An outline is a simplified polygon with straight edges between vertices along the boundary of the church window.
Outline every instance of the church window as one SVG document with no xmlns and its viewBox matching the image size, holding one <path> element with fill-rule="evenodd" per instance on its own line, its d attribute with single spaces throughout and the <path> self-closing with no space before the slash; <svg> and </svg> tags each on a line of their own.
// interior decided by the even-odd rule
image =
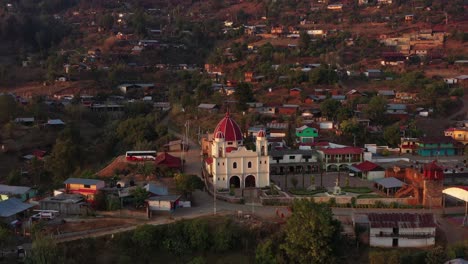
<svg viewBox="0 0 468 264">
<path fill-rule="evenodd" d="M 291 160 L 294 160 L 295 158 L 295 156 L 289 156 L 290 161 Z"/>
<path fill-rule="evenodd" d="M 218 161 L 217 165 L 220 166 L 220 163 Z"/>
<path fill-rule="evenodd" d="M 237 167 L 237 163 L 235 161 L 233 164 L 233 168 L 236 169 Z"/>
<path fill-rule="evenodd" d="M 252 162 L 248 162 L 248 168 L 252 168 Z"/>
<path fill-rule="evenodd" d="M 233 144 L 233 142 L 229 142 L 226 144 L 231 145 Z"/>
<path fill-rule="evenodd" d="M 262 146 L 261 149 L 261 155 L 264 156 L 265 154 L 265 146 Z"/>
<path fill-rule="evenodd" d="M 218 176 L 217 180 L 219 181 L 220 179 Z"/>
</svg>

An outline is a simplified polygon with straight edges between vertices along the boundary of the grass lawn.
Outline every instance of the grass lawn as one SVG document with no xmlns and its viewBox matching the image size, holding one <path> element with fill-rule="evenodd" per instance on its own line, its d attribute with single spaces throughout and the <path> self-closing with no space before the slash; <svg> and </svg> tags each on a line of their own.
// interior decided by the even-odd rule
<svg viewBox="0 0 468 264">
<path fill-rule="evenodd" d="M 289 190 L 288 190 L 291 194 L 296 195 L 314 195 L 320 193 L 326 192 L 326 190 L 324 189 L 313 190 L 299 189 L 291 189 Z"/>
<path fill-rule="evenodd" d="M 374 192 L 368 187 L 345 187 L 341 188 L 341 191 L 346 192 L 362 194 L 364 194 Z"/>
<path fill-rule="evenodd" d="M 382 196 L 377 194 L 361 194 L 357 196 L 357 199 L 361 199 L 374 198 L 382 198 Z"/>
</svg>

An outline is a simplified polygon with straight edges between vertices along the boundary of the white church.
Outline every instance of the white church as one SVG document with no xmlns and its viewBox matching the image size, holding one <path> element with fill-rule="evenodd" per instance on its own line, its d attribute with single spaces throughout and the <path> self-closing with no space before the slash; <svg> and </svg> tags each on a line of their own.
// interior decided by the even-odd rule
<svg viewBox="0 0 468 264">
<path fill-rule="evenodd" d="M 266 133 L 263 131 L 258 132 L 256 139 L 256 150 L 249 150 L 243 145 L 244 139 L 240 128 L 236 122 L 231 118 L 228 112 L 215 128 L 214 133 L 209 136 L 208 157 L 205 163 L 206 169 L 211 176 L 214 186 L 219 189 L 229 189 L 231 186 L 235 188 L 243 188 L 262 187 L 269 186 L 270 182 L 268 147 L 268 143 L 266 137 Z"/>
</svg>

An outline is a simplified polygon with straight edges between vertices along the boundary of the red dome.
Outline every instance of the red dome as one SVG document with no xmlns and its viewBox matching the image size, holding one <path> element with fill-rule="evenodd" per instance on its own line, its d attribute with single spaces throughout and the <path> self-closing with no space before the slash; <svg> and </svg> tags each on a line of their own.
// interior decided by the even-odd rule
<svg viewBox="0 0 468 264">
<path fill-rule="evenodd" d="M 230 117 L 229 112 L 227 112 L 224 118 L 219 122 L 214 131 L 214 135 L 218 135 L 218 132 L 222 132 L 226 141 L 239 141 L 243 140 L 241 130 L 237 123 Z"/>
<path fill-rule="evenodd" d="M 257 137 L 265 137 L 266 135 L 264 130 L 260 130 L 257 134 Z"/>
</svg>

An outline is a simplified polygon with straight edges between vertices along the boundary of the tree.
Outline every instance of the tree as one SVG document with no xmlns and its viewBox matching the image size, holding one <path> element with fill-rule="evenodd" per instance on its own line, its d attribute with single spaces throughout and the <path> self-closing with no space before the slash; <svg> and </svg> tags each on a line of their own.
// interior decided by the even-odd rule
<svg viewBox="0 0 468 264">
<path fill-rule="evenodd" d="M 205 186 L 203 182 L 197 175 L 177 174 L 174 178 L 176 186 L 177 189 L 183 193 L 185 197 L 188 197 L 191 193 L 197 189 L 201 189 Z"/>
<path fill-rule="evenodd" d="M 17 111 L 17 105 L 13 96 L 7 95 L 0 95 L 0 124 L 6 123 L 14 117 Z"/>
<path fill-rule="evenodd" d="M 189 239 L 189 243 L 192 250 L 199 251 L 204 251 L 208 249 L 209 245 L 209 230 L 208 225 L 206 221 L 202 219 L 196 219 L 185 223 L 185 233 Z"/>
<path fill-rule="evenodd" d="M 395 124 L 391 126 L 385 127 L 383 134 L 383 137 L 387 144 L 393 147 L 395 147 L 399 145 L 401 140 L 400 135 L 400 127 L 398 123 Z"/>
<path fill-rule="evenodd" d="M 16 169 L 11 171 L 10 172 L 8 175 L 7 180 L 8 185 L 20 185 L 21 183 L 21 172 L 19 170 Z"/>
<path fill-rule="evenodd" d="M 80 165 L 81 161 L 81 151 L 80 146 L 71 139 L 66 139 L 58 138 L 53 148 L 50 156 L 46 161 L 45 165 L 46 169 L 52 173 L 55 177 L 59 181 L 64 179 L 74 172 L 76 168 Z"/>
<path fill-rule="evenodd" d="M 119 124 L 116 130 L 117 136 L 122 141 L 126 144 L 130 146 L 134 146 L 137 142 L 145 140 L 149 141 L 153 140 L 156 136 L 154 125 L 153 118 L 148 116 L 148 118 L 144 117 L 129 118 Z"/>
<path fill-rule="evenodd" d="M 352 119 L 345 120 L 340 123 L 340 128 L 344 135 L 348 136 L 352 136 L 360 132 L 360 125 L 357 119 L 356 118 L 352 118 Z"/>
<path fill-rule="evenodd" d="M 247 83 L 239 83 L 236 90 L 234 94 L 234 96 L 237 101 L 237 106 L 239 110 L 246 110 L 247 108 L 247 102 L 251 102 L 255 101 L 254 95 L 253 94 L 251 85 Z"/>
<path fill-rule="evenodd" d="M 384 97 L 380 96 L 374 96 L 369 102 L 365 111 L 365 112 L 371 121 L 376 122 L 374 123 L 382 124 L 385 119 L 384 117 L 387 107 L 387 101 Z"/>
<path fill-rule="evenodd" d="M 320 109 L 323 115 L 330 119 L 334 120 L 336 117 L 338 109 L 341 107 L 341 103 L 339 101 L 329 98 L 328 98 L 320 104 Z"/>
<path fill-rule="evenodd" d="M 114 23 L 114 19 L 112 15 L 110 14 L 106 14 L 102 16 L 101 16 L 99 20 L 99 25 L 103 27 L 108 30 L 113 28 Z"/>
<path fill-rule="evenodd" d="M 310 44 L 311 40 L 310 35 L 305 31 L 301 31 L 298 45 L 301 51 L 302 52 L 308 51 L 307 50 Z"/>
<path fill-rule="evenodd" d="M 59 263 L 61 258 L 60 253 L 56 244 L 55 240 L 50 237 L 40 234 L 37 235 L 32 244 L 31 254 L 26 258 L 26 263 L 37 264 L 49 264 Z"/>
<path fill-rule="evenodd" d="M 308 200 L 295 200 L 292 206 L 292 215 L 288 220 L 284 231 L 285 235 L 284 241 L 280 246 L 284 251 L 290 263 L 302 263 L 306 264 L 311 263 L 332 263 L 336 262 L 335 256 L 336 250 L 335 246 L 340 238 L 340 229 L 339 222 L 333 219 L 331 208 L 325 204 L 318 204 Z"/>
<path fill-rule="evenodd" d="M 144 205 L 145 200 L 147 199 L 149 194 L 147 190 L 141 187 L 136 187 L 136 188 L 131 190 L 130 194 L 133 196 L 134 200 L 135 207 L 137 208 L 143 205 Z"/>
<path fill-rule="evenodd" d="M 8 229 L 3 227 L 4 226 L 0 226 L 0 248 L 5 248 L 10 245 L 11 241 L 13 237 L 11 233 Z"/>
<path fill-rule="evenodd" d="M 262 243 L 260 243 L 257 247 L 255 257 L 255 263 L 262 264 L 275 264 L 279 262 L 276 260 L 275 249 L 273 242 L 270 238 Z"/>
<path fill-rule="evenodd" d="M 437 246 L 429 251 L 426 256 L 425 260 L 426 264 L 434 264 L 443 263 L 447 261 L 448 259 L 448 257 L 443 247 L 439 246 Z"/>
</svg>

